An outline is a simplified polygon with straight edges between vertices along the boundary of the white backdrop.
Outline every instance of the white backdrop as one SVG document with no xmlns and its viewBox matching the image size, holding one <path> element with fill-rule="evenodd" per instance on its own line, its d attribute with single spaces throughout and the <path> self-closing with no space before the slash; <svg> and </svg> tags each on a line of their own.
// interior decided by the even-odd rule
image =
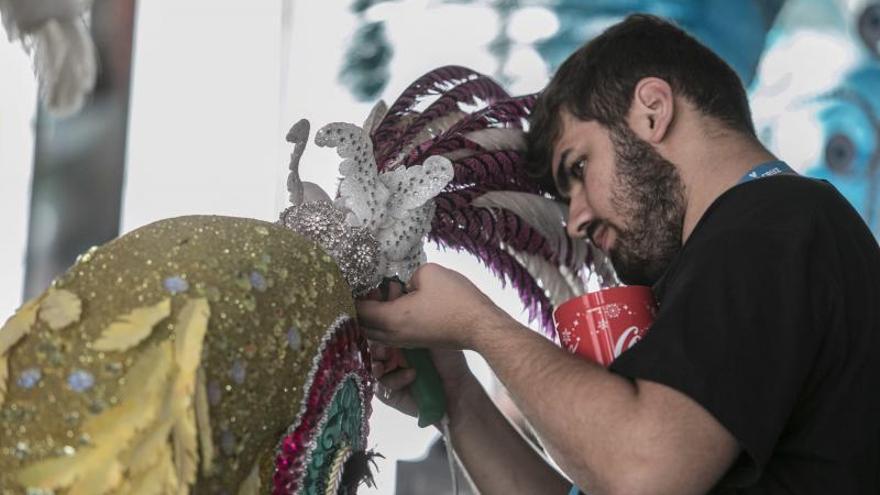
<svg viewBox="0 0 880 495">
<path fill-rule="evenodd" d="M 286 201 L 285 180 L 290 149 L 283 139 L 290 125 L 302 117 L 310 119 L 313 131 L 334 120 L 361 124 L 372 105 L 356 102 L 336 80 L 345 48 L 356 27 L 356 19 L 348 11 L 349 1 L 302 1 L 266 0 L 247 4 L 225 0 L 154 0 L 138 3 L 127 169 L 122 224 L 123 232 L 161 218 L 197 213 L 220 214 L 274 220 Z M 428 70 L 446 64 L 462 64 L 491 75 L 497 67 L 484 46 L 494 37 L 498 19 L 490 8 L 439 5 L 419 0 L 371 11 L 371 15 L 387 18 L 388 31 L 395 50 L 391 81 L 383 94 L 391 101 L 406 85 Z M 387 458 L 378 460 L 377 489 L 361 489 L 361 494 L 394 494 L 395 461 L 422 457 L 436 430 L 418 428 L 414 420 L 376 402 L 371 425 L 370 445 Z M 522 315 L 521 305 L 512 290 L 504 290 L 472 257 L 429 249 L 428 258 L 464 272 L 510 313 Z M 309 145 L 302 160 L 301 176 L 335 192 L 339 160 L 334 151 Z M 507 71 L 520 76 L 511 89 L 513 93 L 534 92 L 545 82 L 546 70 L 536 52 L 516 48 Z M 484 383 L 490 383 L 490 372 L 479 356 L 469 355 L 469 363 Z M 513 23 L 519 37 L 534 36 L 534 23 Z"/>
<path fill-rule="evenodd" d="M 11 315 L 22 301 L 29 215 L 34 141 L 34 121 L 36 108 L 36 86 L 30 66 L 30 62 L 19 44 L 10 43 L 0 27 L 0 318 L 5 319 L 6 315 Z"/>
</svg>

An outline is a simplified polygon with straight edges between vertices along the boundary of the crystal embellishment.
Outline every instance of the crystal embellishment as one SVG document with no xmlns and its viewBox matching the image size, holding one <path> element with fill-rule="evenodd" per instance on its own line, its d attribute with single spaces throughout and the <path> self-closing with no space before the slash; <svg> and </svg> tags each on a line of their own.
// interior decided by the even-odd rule
<svg viewBox="0 0 880 495">
<path fill-rule="evenodd" d="M 296 145 L 291 161 L 288 187 L 293 205 L 282 212 L 279 223 L 317 242 L 337 263 L 356 296 L 364 294 L 379 284 L 383 278 L 397 278 L 407 282 L 414 270 L 426 260 L 422 244 L 431 226 L 435 208 L 433 199 L 453 178 L 453 164 L 443 156 L 430 156 L 423 164 L 396 168 L 382 173 L 378 172 L 370 136 L 356 125 L 345 123 L 331 123 L 320 129 L 314 139 L 318 146 L 335 148 L 343 160 L 338 169 L 342 176 L 336 200 L 332 201 L 315 185 L 299 179 L 299 161 L 308 137 L 308 121 L 300 120 L 288 134 L 288 140 Z"/>
</svg>

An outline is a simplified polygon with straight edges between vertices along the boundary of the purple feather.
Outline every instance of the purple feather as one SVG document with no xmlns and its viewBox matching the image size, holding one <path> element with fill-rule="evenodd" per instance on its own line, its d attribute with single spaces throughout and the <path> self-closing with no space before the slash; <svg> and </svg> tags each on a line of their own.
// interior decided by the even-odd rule
<svg viewBox="0 0 880 495">
<path fill-rule="evenodd" d="M 535 99 L 533 95 L 513 98 L 498 102 L 463 119 L 441 135 L 433 139 L 420 144 L 410 151 L 404 162 L 408 166 L 421 163 L 429 156 L 449 153 L 458 149 L 467 149 L 479 151 L 485 151 L 482 146 L 468 139 L 464 135 L 475 131 L 492 128 L 506 128 L 523 129 Z"/>
<path fill-rule="evenodd" d="M 441 211 L 439 207 L 433 221 L 429 238 L 443 246 L 459 250 L 464 249 L 477 257 L 502 281 L 502 285 L 509 283 L 515 288 L 528 312 L 529 319 L 533 320 L 540 314 L 540 324 L 549 335 L 553 335 L 552 313 L 553 307 L 537 283 L 515 259 L 499 247 L 497 235 L 485 235 L 487 229 L 482 227 L 494 225 L 494 220 L 490 219 L 484 223 L 479 220 L 480 212 L 476 211 L 471 216 L 461 210 Z"/>
<path fill-rule="evenodd" d="M 461 110 L 461 105 L 477 105 L 481 100 L 490 104 L 500 100 L 511 98 L 500 86 L 491 79 L 485 76 L 479 77 L 462 82 L 443 94 L 417 117 L 412 123 L 408 125 L 402 134 L 393 144 L 393 149 L 400 149 L 403 144 L 411 141 L 433 121 L 439 118 Z"/>
<path fill-rule="evenodd" d="M 485 76 L 473 70 L 459 66 L 444 66 L 428 72 L 409 85 L 391 106 L 380 124 L 372 134 L 378 164 L 384 163 L 394 150 L 394 146 L 404 129 L 401 124 L 406 121 L 406 117 L 414 113 L 413 109 L 423 98 L 444 93 L 454 87 L 472 79 L 477 79 Z"/>
<path fill-rule="evenodd" d="M 524 149 L 487 149 L 470 137 L 473 132 L 491 129 L 525 130 L 530 111 L 536 100 L 535 95 L 510 98 L 500 86 L 487 77 L 464 67 L 448 66 L 429 72 L 410 85 L 394 103 L 371 135 L 373 141 L 377 166 L 381 172 L 403 151 L 403 166 L 420 164 L 431 155 L 449 156 L 453 160 L 454 178 L 435 199 L 436 208 L 429 237 L 440 245 L 458 250 L 466 250 L 478 258 L 506 284 L 513 284 L 532 319 L 538 317 L 546 333 L 553 335 L 552 304 L 534 278 L 501 245 L 508 246 L 518 252 L 538 256 L 555 265 L 567 260 L 560 260 L 548 241 L 527 223 L 509 210 L 474 207 L 470 202 L 488 191 L 516 191 L 540 194 L 546 192 L 526 173 Z M 426 133 L 427 127 L 444 118 L 453 124 L 436 136 Z M 487 106 L 455 120 L 455 112 L 467 111 L 466 106 L 483 104 Z M 428 96 L 438 98 L 420 112 L 416 109 Z M 492 139 L 493 147 L 505 142 Z M 510 146 L 520 147 L 512 140 Z"/>
<path fill-rule="evenodd" d="M 483 188 L 490 190 L 511 190 L 541 194 L 540 189 L 536 182 L 529 177 L 522 165 L 525 158 L 523 152 L 503 150 L 480 153 L 462 158 L 453 162 L 455 173 L 452 184 L 456 187 L 471 184 L 476 184 Z"/>
</svg>

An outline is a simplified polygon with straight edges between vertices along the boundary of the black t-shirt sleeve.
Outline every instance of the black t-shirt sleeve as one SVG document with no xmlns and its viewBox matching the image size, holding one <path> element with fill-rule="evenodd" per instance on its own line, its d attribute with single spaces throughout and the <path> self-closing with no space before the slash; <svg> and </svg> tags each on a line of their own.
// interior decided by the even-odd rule
<svg viewBox="0 0 880 495">
<path fill-rule="evenodd" d="M 815 293 L 816 273 L 812 266 L 807 243 L 793 233 L 752 229 L 738 229 L 714 233 L 688 244 L 664 283 L 660 313 L 645 338 L 619 357 L 611 366 L 611 370 L 624 376 L 657 382 L 674 388 L 692 398 L 714 416 L 738 441 L 744 453 L 727 480 L 736 484 L 748 483 L 759 475 L 781 435 L 804 386 L 821 339 L 821 333 L 812 320 L 816 304 L 824 304 L 822 297 Z"/>
</svg>

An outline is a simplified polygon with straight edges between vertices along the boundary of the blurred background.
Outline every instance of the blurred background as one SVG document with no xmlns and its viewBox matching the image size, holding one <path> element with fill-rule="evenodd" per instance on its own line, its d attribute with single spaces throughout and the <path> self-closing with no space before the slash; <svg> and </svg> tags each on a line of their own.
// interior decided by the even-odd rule
<svg viewBox="0 0 880 495">
<path fill-rule="evenodd" d="M 464 65 L 495 77 L 514 95 L 539 91 L 567 54 L 630 12 L 643 11 L 669 17 L 717 52 L 736 69 L 749 91 L 756 125 L 763 143 L 802 173 L 830 180 L 852 203 L 877 235 L 880 227 L 880 0 L 261 0 L 245 3 L 226 0 L 94 0 L 88 16 L 100 63 L 95 90 L 79 112 L 61 118 L 40 106 L 30 60 L 19 43 L 0 38 L 0 314 L 9 315 L 28 296 L 41 292 L 79 253 L 156 219 L 189 214 L 218 214 L 274 220 L 286 204 L 287 144 L 283 139 L 289 126 L 301 117 L 310 119 L 314 129 L 333 121 L 362 122 L 376 100 L 383 98 L 390 103 L 406 85 L 430 69 L 447 64 Z M 435 432 L 377 403 L 372 423 L 371 445 L 381 453 L 376 489 L 362 489 L 361 494 L 451 494 L 444 454 Z M 503 288 L 469 256 L 430 248 L 428 258 L 464 272 L 512 314 L 526 318 L 514 292 Z M 335 191 L 338 160 L 333 151 L 310 146 L 303 157 L 302 177 Z M 470 355 L 470 365 L 511 416 L 517 413 L 478 356 Z"/>
</svg>

